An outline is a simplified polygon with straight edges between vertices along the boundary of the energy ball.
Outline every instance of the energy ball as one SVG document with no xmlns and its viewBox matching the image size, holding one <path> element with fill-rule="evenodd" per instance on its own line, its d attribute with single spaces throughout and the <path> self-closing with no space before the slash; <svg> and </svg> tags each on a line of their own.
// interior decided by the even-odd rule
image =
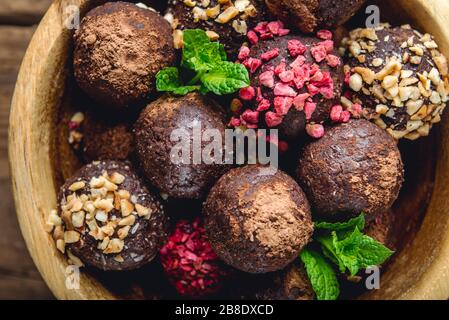
<svg viewBox="0 0 449 320">
<path fill-rule="evenodd" d="M 93 112 L 84 112 L 86 113 L 76 112 L 68 125 L 70 130 L 69 137 L 69 141 L 75 150 L 82 150 L 83 157 L 89 162 L 99 160 L 125 160 L 130 159 L 134 151 L 134 136 L 132 132 L 132 121 L 128 119 L 119 119 L 108 115 L 103 117 Z"/>
<path fill-rule="evenodd" d="M 348 123 L 333 127 L 327 131 L 323 138 L 306 146 L 299 160 L 298 175 L 300 185 L 304 188 L 315 214 L 327 220 L 343 220 L 364 212 L 369 220 L 379 214 L 388 210 L 397 198 L 404 179 L 404 173 L 402 159 L 395 140 L 383 130 L 368 121 L 363 120 L 353 120 Z"/>
<path fill-rule="evenodd" d="M 281 171 L 269 174 L 266 167 L 254 165 L 234 169 L 224 175 L 212 189 L 204 205 L 205 223 L 206 232 L 214 250 L 224 262 L 242 271 L 250 273 L 267 273 L 283 269 L 298 257 L 299 253 L 311 239 L 313 231 L 313 226 L 309 204 L 304 193 L 294 180 Z"/>
<path fill-rule="evenodd" d="M 409 26 L 393 27 L 382 25 L 375 29 L 357 29 L 352 31 L 347 39 L 343 39 L 343 46 L 346 50 L 346 55 L 348 84 L 354 95 L 352 100 L 362 105 L 364 117 L 371 120 L 398 140 L 404 138 L 414 140 L 424 136 L 428 136 L 433 124 L 440 122 L 442 113 L 447 105 L 449 90 L 447 58 L 438 51 L 438 45 L 430 34 L 422 34 Z"/>
<path fill-rule="evenodd" d="M 314 138 L 320 138 L 324 133 L 323 123 L 330 119 L 332 107 L 339 104 L 344 79 L 343 64 L 334 47 L 333 36 L 330 31 L 321 31 L 315 36 L 310 36 L 290 34 L 288 29 L 284 29 L 282 22 L 277 21 L 268 23 L 261 23 L 248 34 L 252 47 L 242 46 L 240 50 L 239 59 L 242 64 L 246 66 L 250 74 L 251 86 L 240 90 L 239 95 L 239 102 L 244 107 L 238 108 L 230 124 L 236 127 L 243 126 L 250 128 L 266 127 L 271 128 L 279 128 L 282 139 L 293 140 L 307 133 Z M 339 114 L 342 121 L 348 121 L 351 116 L 350 112 L 342 109 Z"/>
<path fill-rule="evenodd" d="M 394 240 L 393 229 L 395 222 L 395 217 L 394 213 L 391 209 L 377 215 L 374 219 L 368 222 L 365 228 L 364 233 L 384 245 L 393 250 L 396 249 L 396 244 Z"/>
<path fill-rule="evenodd" d="M 74 72 L 78 85 L 93 99 L 107 108 L 126 108 L 144 102 L 155 90 L 155 76 L 162 68 L 174 65 L 176 57 L 171 29 L 169 23 L 158 14 L 151 10 L 140 8 L 134 4 L 123 2 L 109 2 L 92 10 L 83 18 L 80 28 L 74 35 Z"/>
<path fill-rule="evenodd" d="M 327 28 L 332 29 L 345 23 L 360 9 L 366 0 L 311 0 L 307 1 L 301 0 L 265 0 L 268 8 L 272 14 L 283 21 L 292 25 L 298 28 L 305 33 L 311 33 L 321 28 Z"/>
<path fill-rule="evenodd" d="M 199 0 L 195 1 L 187 0 L 169 0 L 168 10 L 166 15 L 166 19 L 172 22 L 172 26 L 174 30 L 175 46 L 179 48 L 182 47 L 182 31 L 186 29 L 205 29 L 212 40 L 217 40 L 224 44 L 226 50 L 231 56 L 235 57 L 239 48 L 246 39 L 247 32 L 259 22 L 266 19 L 266 7 L 263 0 L 237 0 L 233 1 L 211 0 Z"/>
<path fill-rule="evenodd" d="M 79 260 L 84 264 L 106 271 L 116 271 L 136 269 L 153 260 L 166 241 L 168 220 L 161 205 L 145 186 L 127 162 L 107 161 L 90 163 L 80 169 L 73 177 L 67 180 L 60 190 L 58 211 L 52 212 L 49 219 L 49 226 L 54 227 L 53 234 L 58 249 L 62 252 L 66 252 L 71 260 Z"/>
<path fill-rule="evenodd" d="M 228 168 L 222 164 L 223 158 L 218 154 L 224 149 L 218 150 L 210 159 L 209 154 L 204 158 L 206 148 L 212 141 L 202 139 L 206 131 L 215 130 L 219 133 L 221 138 L 220 147 L 223 148 L 225 133 L 225 116 L 218 104 L 212 100 L 198 93 L 191 93 L 185 96 L 178 97 L 166 95 L 152 103 L 143 111 L 135 125 L 135 134 L 137 155 L 144 171 L 151 183 L 161 191 L 171 197 L 183 199 L 199 199 L 205 197 L 210 188 Z M 177 148 L 182 142 L 186 146 L 182 148 Z M 197 159 L 193 153 L 199 154 L 201 158 Z M 178 157 L 182 159 L 173 159 L 174 154 Z M 199 133 L 195 139 L 195 132 Z"/>
</svg>

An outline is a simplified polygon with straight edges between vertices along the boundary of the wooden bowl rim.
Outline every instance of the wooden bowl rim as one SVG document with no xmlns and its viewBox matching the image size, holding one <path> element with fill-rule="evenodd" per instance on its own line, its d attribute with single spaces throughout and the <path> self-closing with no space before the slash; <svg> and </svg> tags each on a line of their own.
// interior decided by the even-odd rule
<svg viewBox="0 0 449 320">
<path fill-rule="evenodd" d="M 67 290 L 65 284 L 67 263 L 56 250 L 50 236 L 44 231 L 46 216 L 56 205 L 56 187 L 50 158 L 52 138 L 44 129 L 51 130 L 52 109 L 48 110 L 42 104 L 49 102 L 55 102 L 54 97 L 63 92 L 64 87 L 59 80 L 64 79 L 64 69 L 49 60 L 63 62 L 65 57 L 51 55 L 55 52 L 61 52 L 61 43 L 69 40 L 70 32 L 64 28 L 62 14 L 65 4 L 85 6 L 89 0 L 55 0 L 50 7 L 35 33 L 23 61 L 12 100 L 9 133 L 9 155 L 15 202 L 18 219 L 26 244 L 37 267 L 51 290 L 58 299 L 113 299 L 117 298 L 95 279 L 81 272 L 81 285 L 79 290 Z M 438 217 L 444 225 L 445 232 L 437 239 L 438 243 L 433 244 L 432 251 L 421 267 L 415 270 L 416 279 L 412 284 L 410 279 L 396 279 L 396 291 L 403 285 L 400 281 L 407 281 L 407 287 L 400 292 L 390 292 L 369 294 L 366 298 L 429 299 L 448 299 L 449 292 L 449 202 L 443 200 L 449 196 L 445 182 L 449 180 L 449 148 L 443 148 L 438 165 L 434 192 L 428 211 L 432 212 L 441 211 Z M 401 7 L 417 20 L 426 31 L 432 28 L 433 33 L 439 41 L 444 43 L 443 52 L 449 56 L 449 28 L 445 28 L 449 19 L 449 2 L 445 0 L 397 0 Z M 417 242 L 427 238 L 420 234 L 435 223 L 434 217 L 426 216 L 421 229 L 413 242 L 411 250 L 419 249 Z M 443 129 L 443 136 L 449 136 L 449 130 Z M 44 114 L 36 115 L 36 109 Z M 431 22 L 425 20 L 432 16 Z M 51 72 L 46 68 L 52 66 Z M 37 127 L 42 129 L 36 133 Z M 32 113 L 33 117 L 26 117 Z"/>
</svg>

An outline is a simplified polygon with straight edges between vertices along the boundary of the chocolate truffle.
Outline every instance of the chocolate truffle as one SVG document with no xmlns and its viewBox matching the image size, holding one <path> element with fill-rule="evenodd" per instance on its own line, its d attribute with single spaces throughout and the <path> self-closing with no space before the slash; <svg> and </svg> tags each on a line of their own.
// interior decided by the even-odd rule
<svg viewBox="0 0 449 320">
<path fill-rule="evenodd" d="M 244 106 L 238 110 L 236 115 L 231 121 L 231 125 L 238 126 L 244 125 L 249 128 L 265 127 L 272 128 L 279 128 L 281 137 L 285 139 L 294 139 L 306 133 L 316 138 L 321 137 L 324 132 L 323 122 L 329 120 L 332 107 L 339 104 L 344 78 L 343 65 L 334 46 L 331 31 L 322 31 L 315 36 L 293 35 L 286 35 L 289 31 L 283 28 L 282 22 L 260 23 L 248 36 L 254 45 L 250 48 L 243 46 L 240 51 L 239 58 L 240 62 L 248 68 L 251 80 L 251 86 L 240 90 L 239 97 Z M 344 111 L 347 121 L 351 116 L 349 112 L 341 110 L 340 115 Z"/>
<path fill-rule="evenodd" d="M 210 0 L 200 0 L 194 1 L 186 0 L 169 0 L 169 6 L 165 18 L 172 21 L 172 25 L 175 30 L 175 45 L 182 46 L 182 30 L 189 29 L 202 29 L 207 31 L 210 38 L 214 40 L 218 40 L 225 45 L 226 51 L 232 56 L 236 56 L 239 48 L 246 39 L 246 33 L 259 22 L 266 19 L 266 8 L 263 0 L 238 0 L 232 1 Z"/>
<path fill-rule="evenodd" d="M 302 301 L 315 299 L 315 294 L 303 266 L 298 263 L 295 263 L 284 270 L 265 276 L 265 279 L 252 279 L 255 281 L 262 283 L 262 288 L 257 288 L 257 284 L 252 285 L 258 290 L 244 298 L 254 300 L 300 300 Z"/>
<path fill-rule="evenodd" d="M 228 264 L 240 270 L 251 273 L 264 273 L 281 270 L 298 257 L 299 253 L 311 239 L 313 228 L 309 204 L 302 190 L 292 178 L 280 171 L 269 173 L 267 167 L 254 165 L 234 169 L 224 175 L 212 189 L 204 205 L 205 223 L 206 231 L 213 248 L 219 257 Z"/>
<path fill-rule="evenodd" d="M 199 199 L 205 196 L 210 188 L 227 169 L 226 165 L 222 165 L 223 158 L 217 153 L 210 158 L 197 159 L 192 153 L 200 151 L 204 157 L 204 152 L 211 142 L 207 141 L 200 141 L 206 131 L 215 130 L 220 133 L 223 142 L 224 142 L 225 130 L 224 114 L 218 104 L 209 98 L 198 93 L 191 93 L 185 96 L 179 97 L 166 95 L 152 103 L 143 111 L 135 125 L 135 134 L 137 154 L 144 172 L 151 183 L 164 193 L 173 198 L 192 199 Z M 174 159 L 172 153 L 176 152 L 183 159 Z M 178 147 L 180 143 L 185 143 L 181 151 Z M 195 131 L 200 134 L 195 140 Z M 173 140 L 172 133 L 176 136 Z M 202 150 L 197 150 L 200 146 Z"/>
<path fill-rule="evenodd" d="M 67 252 L 71 260 L 75 257 L 81 260 L 84 264 L 108 271 L 132 270 L 138 268 L 152 260 L 164 244 L 167 236 L 167 219 L 161 205 L 147 189 L 127 162 L 103 161 L 89 164 L 82 168 L 61 187 L 59 195 L 59 213 L 53 212 L 49 220 L 55 227 L 53 233 L 58 250 Z"/>
<path fill-rule="evenodd" d="M 83 139 L 84 147 L 83 149 L 85 158 L 89 161 L 102 160 L 125 160 L 130 158 L 134 150 L 134 136 L 132 132 L 132 121 L 125 119 L 119 119 L 107 116 L 103 117 L 95 113 L 87 112 L 83 126 Z"/>
<path fill-rule="evenodd" d="M 123 2 L 109 2 L 92 10 L 83 18 L 80 28 L 74 35 L 75 46 L 74 51 L 74 69 L 75 77 L 79 85 L 90 97 L 108 108 L 125 108 L 145 101 L 151 93 L 155 92 L 155 75 L 163 68 L 174 64 L 176 58 L 171 29 L 169 23 L 158 14 L 150 10 L 141 8 L 134 4 Z"/>
<path fill-rule="evenodd" d="M 396 139 L 406 138 L 414 140 L 427 135 L 434 124 L 439 122 L 448 100 L 449 89 L 447 60 L 438 50 L 438 45 L 430 34 L 422 34 L 408 26 L 394 27 L 387 25 L 382 25 L 375 29 L 357 29 L 351 32 L 349 38 L 343 39 L 343 45 L 346 50 L 348 84 L 354 94 L 353 102 L 361 103 L 363 107 L 363 115 L 391 134 Z"/>
<path fill-rule="evenodd" d="M 355 120 L 330 128 L 322 139 L 311 143 L 305 147 L 299 161 L 298 174 L 300 184 L 304 189 L 311 203 L 315 214 L 327 220 L 343 220 L 365 211 L 368 221 L 376 215 L 388 210 L 397 198 L 403 182 L 404 174 L 402 159 L 394 139 L 384 131 L 368 121 L 363 120 Z"/>
<path fill-rule="evenodd" d="M 365 228 L 364 233 L 369 236 L 381 243 L 390 249 L 394 250 L 396 248 L 396 244 L 394 240 L 393 232 L 393 228 L 395 221 L 394 213 L 391 209 L 377 215 L 374 219 L 368 222 Z"/>
<path fill-rule="evenodd" d="M 365 2 L 365 0 L 306 0 L 265 0 L 268 8 L 272 14 L 283 21 L 295 26 L 305 33 L 310 33 L 323 28 L 334 28 L 347 22 L 362 6 Z"/>
</svg>

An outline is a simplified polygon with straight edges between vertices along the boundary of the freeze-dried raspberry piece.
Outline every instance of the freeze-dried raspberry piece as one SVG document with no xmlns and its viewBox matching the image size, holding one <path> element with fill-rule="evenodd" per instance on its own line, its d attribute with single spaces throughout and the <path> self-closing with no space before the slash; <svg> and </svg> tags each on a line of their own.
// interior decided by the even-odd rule
<svg viewBox="0 0 449 320">
<path fill-rule="evenodd" d="M 321 62 L 326 59 L 327 54 L 328 54 L 325 46 L 323 45 L 314 45 L 311 49 L 311 53 L 316 62 Z"/>
<path fill-rule="evenodd" d="M 300 94 L 294 98 L 293 103 L 293 104 L 298 111 L 303 111 L 304 109 L 305 104 L 306 100 L 311 96 L 307 93 L 303 93 L 305 94 Z"/>
<path fill-rule="evenodd" d="M 250 43 L 254 45 L 255 45 L 259 42 L 259 38 L 255 32 L 254 31 L 250 31 L 247 33 L 247 37 Z"/>
<path fill-rule="evenodd" d="M 271 50 L 262 54 L 261 57 L 262 61 L 268 61 L 278 56 L 280 51 L 279 48 L 275 48 Z"/>
<path fill-rule="evenodd" d="M 250 51 L 249 47 L 245 46 L 242 46 L 240 49 L 238 56 L 238 58 L 240 61 L 244 61 L 245 60 L 249 57 L 250 53 Z"/>
<path fill-rule="evenodd" d="M 293 98 L 289 97 L 275 97 L 274 100 L 274 107 L 276 111 L 277 114 L 282 115 L 286 115 L 292 106 L 293 102 Z"/>
<path fill-rule="evenodd" d="M 280 115 L 275 113 L 275 112 L 270 111 L 265 114 L 265 121 L 266 125 L 270 128 L 273 128 L 278 126 L 282 123 L 283 117 Z"/>
<path fill-rule="evenodd" d="M 277 96 L 295 97 L 297 94 L 295 90 L 290 86 L 282 83 L 277 83 L 274 88 L 274 95 Z"/>
<path fill-rule="evenodd" d="M 246 101 L 250 101 L 254 99 L 256 94 L 255 91 L 256 90 L 252 87 L 251 86 L 244 88 L 240 89 L 239 94 L 239 95 L 241 99 Z"/>
<path fill-rule="evenodd" d="M 274 72 L 272 71 L 265 71 L 259 75 L 259 83 L 264 86 L 269 88 L 273 88 L 275 83 L 274 74 Z"/>
<path fill-rule="evenodd" d="M 297 55 L 302 55 L 306 52 L 307 48 L 301 41 L 297 40 L 292 40 L 288 41 L 288 50 L 290 54 L 293 58 L 299 56 Z"/>
<path fill-rule="evenodd" d="M 317 37 L 323 40 L 332 40 L 333 36 L 332 32 L 329 30 L 319 30 L 316 35 L 317 35 Z"/>
</svg>

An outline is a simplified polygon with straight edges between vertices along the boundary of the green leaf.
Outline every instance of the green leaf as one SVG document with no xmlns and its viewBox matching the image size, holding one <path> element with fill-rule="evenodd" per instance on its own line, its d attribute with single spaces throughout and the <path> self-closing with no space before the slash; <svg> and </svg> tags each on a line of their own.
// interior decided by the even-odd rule
<svg viewBox="0 0 449 320">
<path fill-rule="evenodd" d="M 317 300 L 336 300 L 340 294 L 339 285 L 336 275 L 333 269 L 327 262 L 323 256 L 319 253 L 311 250 L 306 249 L 301 252 L 300 257 L 305 266 L 306 271 L 311 282 L 313 288 L 317 296 Z"/>
<path fill-rule="evenodd" d="M 227 61 L 226 53 L 223 45 L 218 42 L 211 42 L 209 38 L 204 30 L 195 29 L 193 30 L 184 30 L 184 43 L 182 63 L 183 67 L 196 71 L 207 71 L 211 70 L 223 61 Z"/>
<path fill-rule="evenodd" d="M 345 222 L 330 223 L 326 222 L 316 222 L 315 225 L 315 229 L 320 229 L 334 231 L 342 231 L 350 229 L 353 231 L 354 227 L 358 227 L 359 230 L 363 230 L 365 226 L 365 217 L 364 213 L 361 213 L 358 217 L 350 219 L 349 221 Z"/>
<path fill-rule="evenodd" d="M 362 269 L 376 265 L 380 265 L 386 261 L 394 252 L 390 250 L 380 243 L 373 239 L 361 233 L 357 226 L 354 231 L 347 236 L 340 240 L 336 231 L 333 231 L 331 235 L 318 237 L 318 240 L 322 246 L 324 252 L 332 261 L 338 265 L 341 272 L 345 272 L 346 268 L 353 277 Z"/>
<path fill-rule="evenodd" d="M 201 79 L 203 85 L 207 90 L 212 92 L 217 95 L 224 95 L 233 93 L 242 88 L 248 87 L 250 84 L 249 75 L 247 69 L 242 65 L 229 62 L 222 62 L 209 72 L 203 75 Z"/>
<path fill-rule="evenodd" d="M 174 67 L 171 67 L 160 70 L 156 76 L 156 87 L 159 92 L 171 92 L 178 95 L 185 95 L 190 92 L 197 90 L 201 87 L 199 86 L 183 86 L 180 79 L 179 74 L 179 70 Z"/>
</svg>

